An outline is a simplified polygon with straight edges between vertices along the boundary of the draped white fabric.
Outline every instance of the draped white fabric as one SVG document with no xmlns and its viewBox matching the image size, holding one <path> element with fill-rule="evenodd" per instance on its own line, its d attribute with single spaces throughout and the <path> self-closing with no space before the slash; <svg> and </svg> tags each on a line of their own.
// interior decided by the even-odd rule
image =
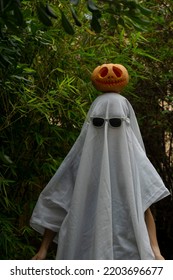
<svg viewBox="0 0 173 280">
<path fill-rule="evenodd" d="M 74 145 L 56 173 L 42 192 L 34 209 L 31 219 L 31 226 L 36 230 L 43 234 L 45 227 L 59 233 L 54 240 L 58 243 L 58 247 L 56 259 L 126 259 L 155 259 L 150 244 L 147 230 L 144 218 L 144 212 L 150 205 L 167 196 L 169 192 L 163 183 L 160 177 L 146 155 L 142 139 L 136 118 L 132 107 L 126 98 L 118 94 L 112 93 L 107 93 L 98 97 L 92 104 L 80 134 Z M 91 117 L 100 117 L 107 120 L 115 117 L 123 119 L 120 127 L 112 128 L 106 120 L 102 128 L 94 127 L 91 121 Z"/>
</svg>

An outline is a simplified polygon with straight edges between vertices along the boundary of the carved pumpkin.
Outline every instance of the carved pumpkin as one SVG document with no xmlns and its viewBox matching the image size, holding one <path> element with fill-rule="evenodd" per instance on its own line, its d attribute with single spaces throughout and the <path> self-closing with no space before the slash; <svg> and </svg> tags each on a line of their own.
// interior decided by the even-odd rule
<svg viewBox="0 0 173 280">
<path fill-rule="evenodd" d="M 129 77 L 127 69 L 122 65 L 120 64 L 115 64 L 109 63 L 111 64 L 104 64 L 95 68 L 91 76 L 91 79 L 94 86 L 97 90 L 104 92 L 119 92 L 127 85 L 129 81 Z"/>
</svg>

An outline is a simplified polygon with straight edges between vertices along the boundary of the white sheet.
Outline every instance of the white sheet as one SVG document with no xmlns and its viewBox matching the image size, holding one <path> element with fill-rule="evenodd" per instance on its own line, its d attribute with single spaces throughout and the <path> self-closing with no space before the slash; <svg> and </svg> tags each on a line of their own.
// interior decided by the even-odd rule
<svg viewBox="0 0 173 280">
<path fill-rule="evenodd" d="M 31 226 L 36 230 L 43 234 L 45 228 L 49 228 L 58 233 L 54 241 L 58 243 L 58 247 L 56 259 L 130 259 L 155 259 L 150 244 L 147 230 L 144 219 L 144 212 L 150 205 L 170 194 L 160 177 L 146 155 L 142 139 L 136 118 L 132 107 L 126 98 L 118 94 L 112 93 L 107 93 L 98 97 L 92 104 L 80 134 L 74 145 L 56 173 L 42 192 L 39 198 L 31 218 Z M 123 119 L 120 127 L 116 128 L 110 127 L 107 120 L 102 128 L 98 128 L 94 127 L 90 119 L 92 117 L 100 117 L 107 119 L 114 117 L 118 117 Z"/>
</svg>

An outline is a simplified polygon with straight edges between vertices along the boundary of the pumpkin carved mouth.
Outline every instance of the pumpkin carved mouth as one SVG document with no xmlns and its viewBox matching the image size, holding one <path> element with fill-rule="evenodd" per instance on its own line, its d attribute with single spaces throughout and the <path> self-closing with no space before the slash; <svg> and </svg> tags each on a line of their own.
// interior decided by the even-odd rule
<svg viewBox="0 0 173 280">
<path fill-rule="evenodd" d="M 104 81 L 97 79 L 96 80 L 97 82 L 104 85 L 115 85 L 122 84 L 126 82 L 126 80 L 121 80 L 117 81 L 113 80 L 112 81 L 110 80 Z"/>
</svg>

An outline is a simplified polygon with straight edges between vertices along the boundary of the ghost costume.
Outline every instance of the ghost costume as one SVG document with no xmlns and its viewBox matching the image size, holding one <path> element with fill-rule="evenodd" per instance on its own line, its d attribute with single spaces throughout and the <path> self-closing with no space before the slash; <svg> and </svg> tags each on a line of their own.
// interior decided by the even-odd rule
<svg viewBox="0 0 173 280">
<path fill-rule="evenodd" d="M 160 177 L 146 155 L 142 139 L 134 111 L 127 99 L 119 94 L 111 93 L 107 93 L 98 97 L 91 106 L 80 134 L 77 140 L 57 171 L 40 195 L 32 215 L 30 223 L 33 228 L 43 234 L 46 227 L 58 233 L 54 241 L 58 243 L 58 247 L 56 259 L 83 260 L 99 260 L 103 259 L 108 260 L 128 260 L 141 259 L 145 260 L 154 259 L 144 218 L 144 212 L 150 205 L 167 196 L 169 192 L 163 183 Z M 109 121 L 112 117 L 121 119 L 121 126 L 117 127 L 111 127 Z M 92 119 L 97 117 L 104 119 L 104 124 L 100 127 L 95 127 L 92 122 Z"/>
</svg>

